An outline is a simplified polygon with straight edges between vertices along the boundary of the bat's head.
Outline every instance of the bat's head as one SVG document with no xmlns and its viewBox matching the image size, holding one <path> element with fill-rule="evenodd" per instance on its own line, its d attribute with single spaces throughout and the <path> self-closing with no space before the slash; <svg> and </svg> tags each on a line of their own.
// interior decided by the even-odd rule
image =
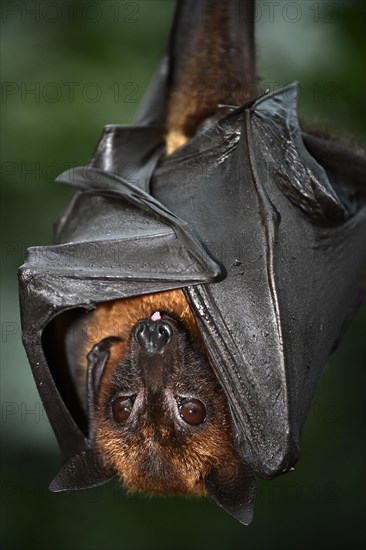
<svg viewBox="0 0 366 550">
<path fill-rule="evenodd" d="M 89 423 L 89 448 L 66 463 L 51 485 L 52 490 L 76 489 L 95 486 L 105 482 L 117 473 L 127 490 L 134 492 L 176 493 L 197 495 L 207 493 L 216 503 L 245 524 L 251 522 L 256 483 L 251 472 L 239 457 L 234 447 L 227 398 L 208 360 L 195 320 L 181 290 L 160 293 L 102 304 L 93 312 L 92 321 L 95 335 L 84 350 L 87 354 L 87 399 Z"/>
<path fill-rule="evenodd" d="M 235 465 L 238 458 L 233 446 L 226 398 L 206 358 L 183 322 L 174 313 L 167 311 L 155 311 L 132 326 L 127 350 L 123 353 L 123 344 L 114 340 L 110 343 L 109 357 L 100 380 L 94 422 L 96 442 L 103 454 L 108 465 L 116 470 L 127 488 L 132 491 L 151 491 L 159 493 L 184 493 L 197 494 L 205 492 L 205 479 L 222 463 Z M 94 360 L 100 349 L 98 344 L 92 352 Z"/>
</svg>

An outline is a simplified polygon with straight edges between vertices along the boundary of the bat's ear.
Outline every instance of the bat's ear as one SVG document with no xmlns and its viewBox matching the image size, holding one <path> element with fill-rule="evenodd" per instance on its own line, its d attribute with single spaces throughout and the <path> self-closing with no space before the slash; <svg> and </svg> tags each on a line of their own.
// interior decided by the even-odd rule
<svg viewBox="0 0 366 550">
<path fill-rule="evenodd" d="M 87 385 L 88 401 L 90 407 L 90 402 L 94 402 L 97 397 L 100 382 L 102 374 L 109 356 L 109 350 L 111 345 L 120 341 L 119 337 L 111 336 L 102 340 L 94 346 L 87 356 L 88 364 Z"/>
<path fill-rule="evenodd" d="M 213 470 L 205 480 L 205 486 L 209 497 L 219 506 L 246 526 L 251 523 L 253 516 L 253 510 L 256 493 L 256 484 L 254 476 L 250 469 L 238 458 L 236 464 L 223 465 Z"/>
<path fill-rule="evenodd" d="M 112 336 L 102 340 L 94 346 L 87 356 L 88 363 L 87 378 L 87 389 L 88 411 L 88 418 L 89 432 L 88 439 L 91 446 L 93 446 L 95 438 L 95 432 L 94 434 L 95 426 L 94 420 L 95 414 L 95 407 L 101 378 L 109 356 L 109 349 L 112 344 L 120 341 L 119 338 Z"/>
<path fill-rule="evenodd" d="M 51 483 L 49 487 L 50 491 L 55 492 L 84 489 L 100 486 L 108 482 L 115 476 L 115 472 L 105 467 L 101 458 L 97 451 L 93 449 L 87 449 L 66 462 Z"/>
<path fill-rule="evenodd" d="M 109 356 L 109 350 L 111 345 L 120 340 L 115 337 L 110 337 L 103 340 L 94 346 L 87 356 L 88 362 L 87 382 L 88 412 L 89 431 L 88 440 L 90 446 L 91 447 L 74 456 L 66 462 L 51 483 L 49 489 L 54 492 L 92 488 L 105 484 L 115 476 L 115 472 L 105 467 L 102 459 L 98 451 L 92 447 L 95 443 L 94 422 L 95 407 L 101 378 Z"/>
</svg>

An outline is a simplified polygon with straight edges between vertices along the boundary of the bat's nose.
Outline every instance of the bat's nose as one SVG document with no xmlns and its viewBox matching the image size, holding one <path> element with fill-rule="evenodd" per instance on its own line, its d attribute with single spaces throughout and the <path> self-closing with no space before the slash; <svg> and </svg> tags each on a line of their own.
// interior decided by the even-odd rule
<svg viewBox="0 0 366 550">
<path fill-rule="evenodd" d="M 142 321 L 137 324 L 134 330 L 134 337 L 144 351 L 151 354 L 156 353 L 162 353 L 165 346 L 169 341 L 173 334 L 173 330 L 171 326 L 168 322 L 162 320 L 154 321 Z"/>
</svg>

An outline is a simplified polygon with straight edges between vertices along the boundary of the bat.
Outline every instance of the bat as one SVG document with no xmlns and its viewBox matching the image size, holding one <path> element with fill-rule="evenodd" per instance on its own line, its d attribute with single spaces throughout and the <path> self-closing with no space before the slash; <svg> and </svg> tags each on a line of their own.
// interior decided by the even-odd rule
<svg viewBox="0 0 366 550">
<path fill-rule="evenodd" d="M 316 385 L 328 355 L 334 350 L 360 302 L 364 286 L 365 178 L 365 153 L 354 146 L 300 129 L 296 110 L 297 84 L 271 93 L 255 94 L 254 1 L 211 2 L 184 0 L 178 3 L 167 48 L 155 77 L 132 126 L 107 126 L 89 165 L 66 172 L 56 180 L 76 188 L 76 193 L 56 222 L 55 246 L 29 248 L 25 264 L 20 269 L 20 297 L 24 343 L 42 400 L 65 458 L 64 464 L 50 486 L 52 491 L 73 490 L 98 486 L 118 475 L 128 490 L 161 493 L 207 494 L 213 501 L 245 525 L 252 520 L 256 489 L 255 475 L 268 479 L 289 471 L 298 460 L 301 433 Z M 133 178 L 130 174 L 131 162 L 137 168 Z"/>
</svg>

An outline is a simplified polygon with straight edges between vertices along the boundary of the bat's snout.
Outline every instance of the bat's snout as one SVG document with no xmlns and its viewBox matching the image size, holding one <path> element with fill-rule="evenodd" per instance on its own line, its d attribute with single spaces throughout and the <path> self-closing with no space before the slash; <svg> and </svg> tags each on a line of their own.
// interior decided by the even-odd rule
<svg viewBox="0 0 366 550">
<path fill-rule="evenodd" d="M 162 354 L 166 345 L 171 339 L 173 334 L 173 330 L 169 322 L 160 319 L 156 321 L 149 320 L 147 321 L 142 321 L 137 324 L 134 330 L 134 337 L 143 350 L 149 354 Z"/>
</svg>

